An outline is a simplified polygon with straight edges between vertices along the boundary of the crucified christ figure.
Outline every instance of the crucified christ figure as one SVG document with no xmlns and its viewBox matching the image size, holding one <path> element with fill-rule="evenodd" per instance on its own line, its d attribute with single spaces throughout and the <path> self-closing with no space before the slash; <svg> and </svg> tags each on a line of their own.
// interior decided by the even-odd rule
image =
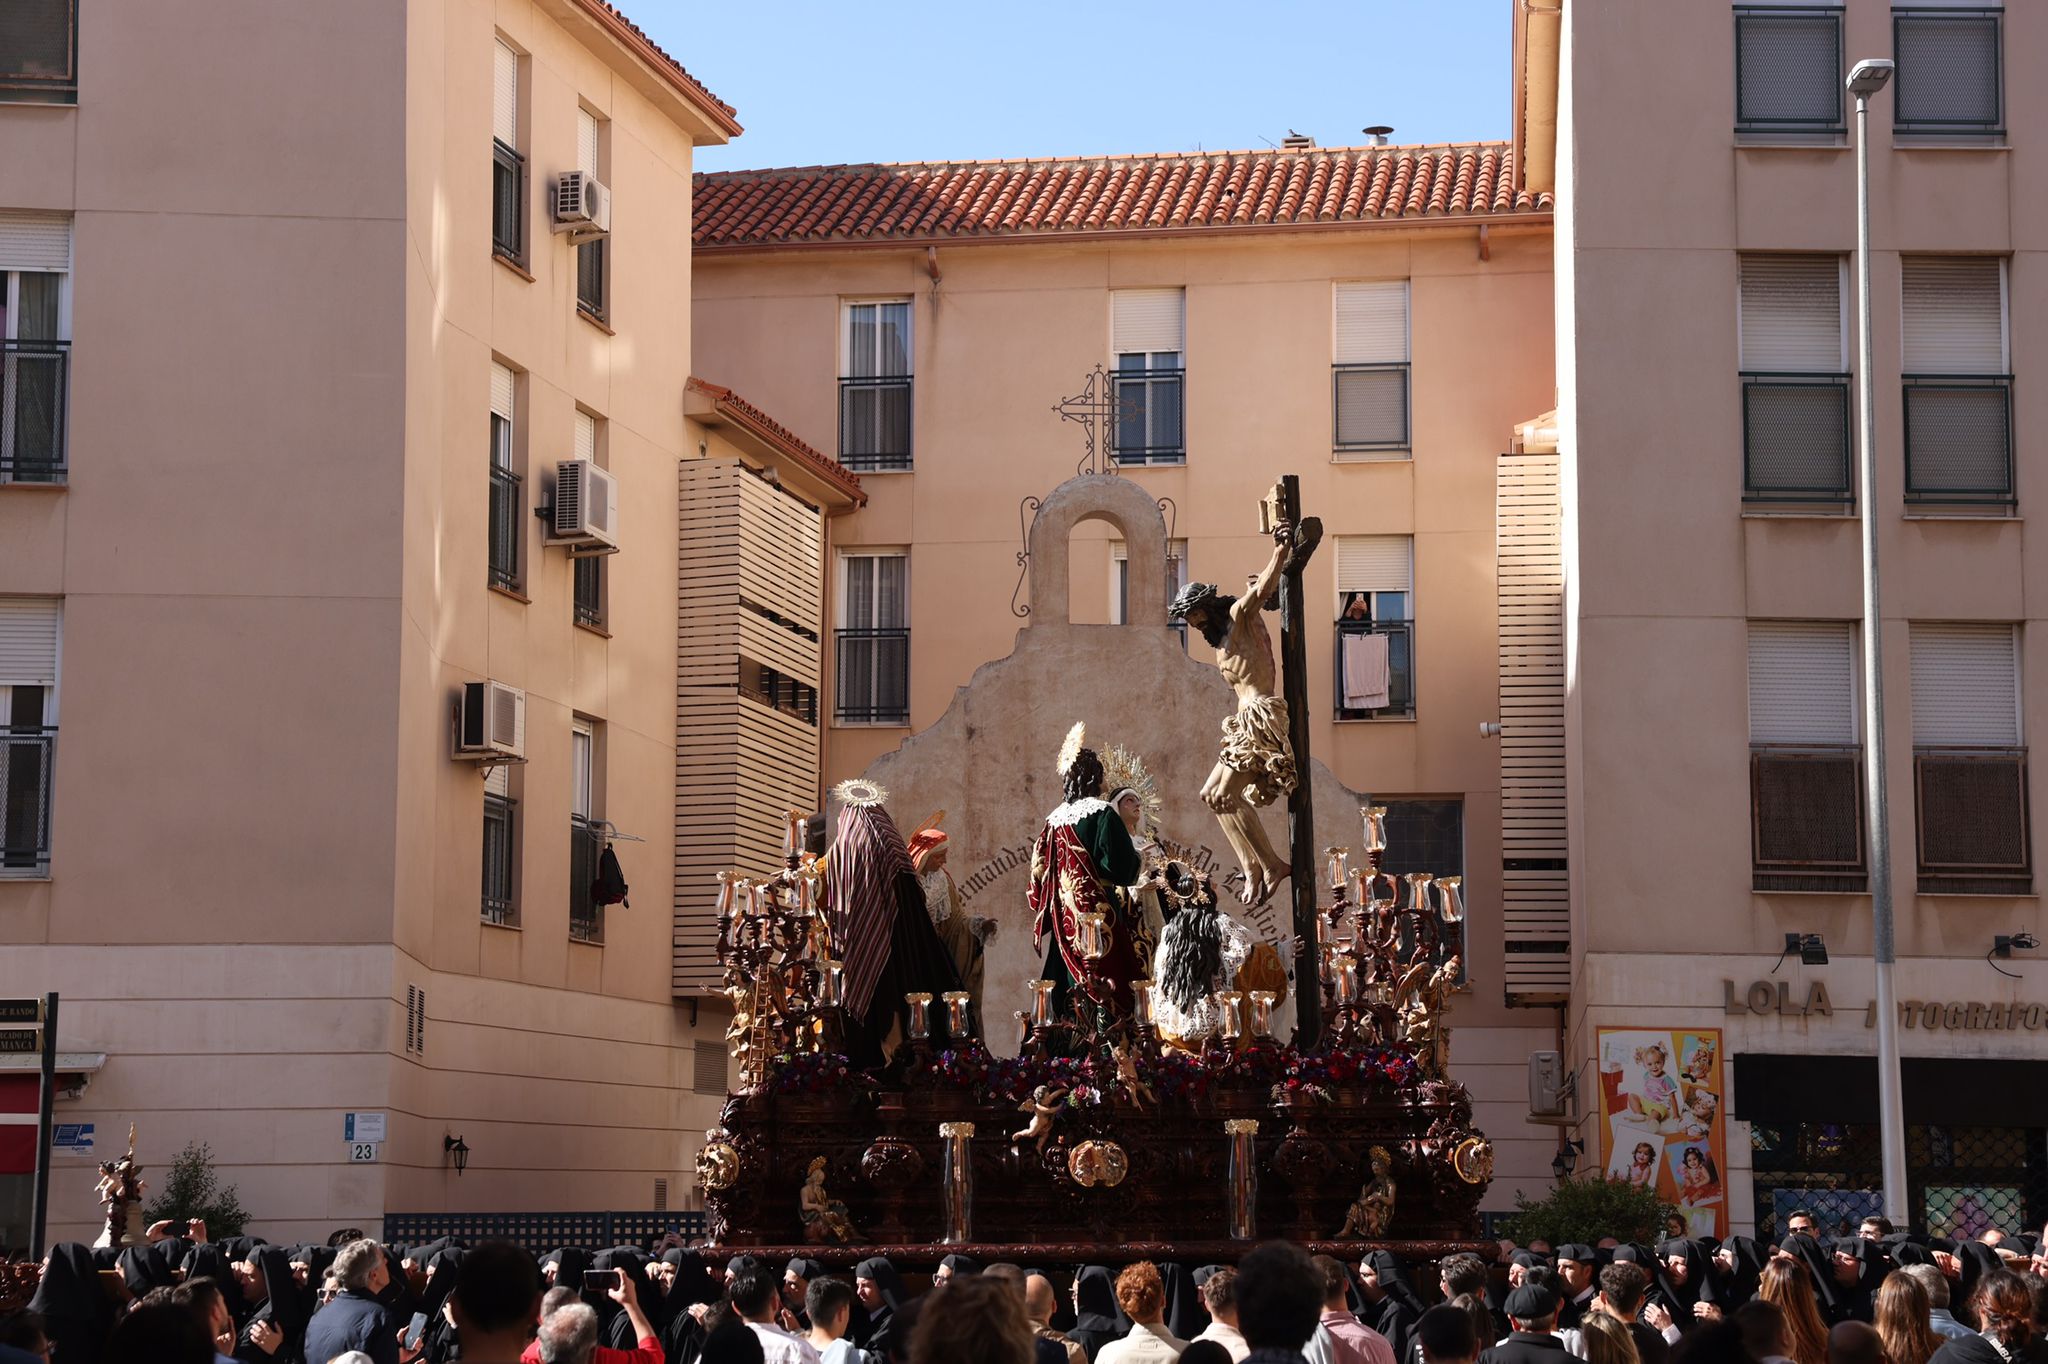
<svg viewBox="0 0 2048 1364">
<path fill-rule="evenodd" d="M 1298 779 L 1286 704 L 1278 694 L 1278 671 L 1271 637 L 1261 617 L 1262 608 L 1273 595 L 1295 546 L 1294 528 L 1284 520 L 1273 526 L 1274 553 L 1240 599 L 1225 595 L 1209 583 L 1190 583 L 1173 602 L 1170 615 L 1191 624 L 1216 651 L 1217 668 L 1238 696 L 1238 711 L 1223 721 L 1220 759 L 1201 788 L 1202 799 L 1215 813 L 1227 839 L 1245 871 L 1246 883 L 1240 897 L 1247 906 L 1265 902 L 1291 870 L 1289 862 L 1275 851 L 1259 819 L 1258 810 L 1291 791 Z"/>
</svg>

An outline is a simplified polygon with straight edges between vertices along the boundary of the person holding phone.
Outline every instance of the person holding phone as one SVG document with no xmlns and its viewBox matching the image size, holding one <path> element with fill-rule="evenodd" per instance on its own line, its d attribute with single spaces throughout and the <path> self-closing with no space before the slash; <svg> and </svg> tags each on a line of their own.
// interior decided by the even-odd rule
<svg viewBox="0 0 2048 1364">
<path fill-rule="evenodd" d="M 636 1284 L 623 1269 L 583 1271 L 582 1292 L 601 1294 L 618 1304 L 631 1324 L 637 1346 L 629 1350 L 594 1345 L 597 1335 L 596 1310 L 580 1299 L 574 1286 L 559 1284 L 543 1298 L 539 1335 L 527 1344 L 521 1356 L 521 1364 L 542 1364 L 541 1336 L 569 1344 L 588 1338 L 593 1344 L 589 1364 L 665 1364 L 665 1355 L 655 1330 L 639 1304 Z"/>
</svg>

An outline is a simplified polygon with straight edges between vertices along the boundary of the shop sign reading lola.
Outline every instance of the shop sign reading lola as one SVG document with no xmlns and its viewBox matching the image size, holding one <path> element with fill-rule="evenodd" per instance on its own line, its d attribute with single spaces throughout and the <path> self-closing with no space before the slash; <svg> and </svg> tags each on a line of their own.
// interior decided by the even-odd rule
<svg viewBox="0 0 2048 1364">
<path fill-rule="evenodd" d="M 2040 1031 L 2048 1028 L 2048 1005 L 2028 1003 L 1905 1000 L 1898 1005 L 1901 1027 L 1936 1031 Z M 1740 992 L 1734 980 L 1724 980 L 1724 1013 L 1732 1015 L 1832 1018 L 1836 1012 L 1824 982 L 1813 980 L 1798 997 L 1789 981 L 1756 981 Z M 1861 1008 L 1865 1028 L 1875 1028 L 1876 1006 L 1873 1000 Z"/>
</svg>

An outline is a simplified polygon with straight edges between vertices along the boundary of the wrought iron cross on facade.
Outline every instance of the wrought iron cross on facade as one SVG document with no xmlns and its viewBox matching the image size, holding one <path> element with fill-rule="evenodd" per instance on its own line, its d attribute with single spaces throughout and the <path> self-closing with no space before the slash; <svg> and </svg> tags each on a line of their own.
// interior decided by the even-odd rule
<svg viewBox="0 0 2048 1364">
<path fill-rule="evenodd" d="M 1063 420 L 1082 425 L 1085 435 L 1084 456 L 1076 468 L 1076 475 L 1117 472 L 1117 464 L 1112 456 L 1114 424 L 1118 419 L 1119 398 L 1115 384 L 1103 365 L 1098 364 L 1090 372 L 1087 383 L 1081 393 L 1061 399 L 1053 408 Z"/>
</svg>

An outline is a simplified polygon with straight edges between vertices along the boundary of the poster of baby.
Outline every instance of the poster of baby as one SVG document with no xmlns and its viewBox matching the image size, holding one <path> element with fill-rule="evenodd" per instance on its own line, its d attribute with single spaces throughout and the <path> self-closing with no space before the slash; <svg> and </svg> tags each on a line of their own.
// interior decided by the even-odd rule
<svg viewBox="0 0 2048 1364">
<path fill-rule="evenodd" d="M 1607 1177 L 1653 1188 L 1677 1210 L 1676 1225 L 1664 1229 L 1672 1235 L 1726 1237 L 1730 1228 L 1722 1172 L 1725 1167 L 1724 1089 L 1720 1031 L 1603 1027 L 1597 1032 L 1604 1166 Z"/>
</svg>

